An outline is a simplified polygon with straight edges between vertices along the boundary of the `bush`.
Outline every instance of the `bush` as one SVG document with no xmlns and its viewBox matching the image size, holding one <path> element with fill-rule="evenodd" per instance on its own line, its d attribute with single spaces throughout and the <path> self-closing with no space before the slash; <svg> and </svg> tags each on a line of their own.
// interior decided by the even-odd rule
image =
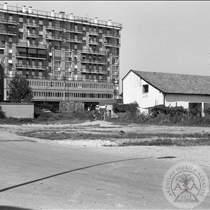
<svg viewBox="0 0 210 210">
<path fill-rule="evenodd" d="M 5 112 L 2 111 L 2 107 L 0 105 L 0 119 L 5 119 L 6 117 L 6 116 Z"/>
<path fill-rule="evenodd" d="M 122 113 L 122 112 L 126 113 L 127 117 L 130 116 L 128 117 L 133 117 L 137 116 L 137 115 L 139 112 L 139 106 L 137 102 L 133 102 L 135 103 L 125 104 L 115 104 L 113 105 L 113 109 L 114 113 L 119 114 L 117 113 Z"/>
</svg>

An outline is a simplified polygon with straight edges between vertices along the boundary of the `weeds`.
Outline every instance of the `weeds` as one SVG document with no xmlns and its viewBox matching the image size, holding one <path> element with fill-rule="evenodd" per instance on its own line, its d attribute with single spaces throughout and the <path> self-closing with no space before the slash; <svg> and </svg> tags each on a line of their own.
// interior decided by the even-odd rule
<svg viewBox="0 0 210 210">
<path fill-rule="evenodd" d="M 158 139 L 147 141 L 133 141 L 123 142 L 117 146 L 210 146 L 210 139 L 202 138 L 200 139 L 194 139 L 196 140 L 188 139 L 181 139 L 183 140 L 177 139 Z"/>
</svg>

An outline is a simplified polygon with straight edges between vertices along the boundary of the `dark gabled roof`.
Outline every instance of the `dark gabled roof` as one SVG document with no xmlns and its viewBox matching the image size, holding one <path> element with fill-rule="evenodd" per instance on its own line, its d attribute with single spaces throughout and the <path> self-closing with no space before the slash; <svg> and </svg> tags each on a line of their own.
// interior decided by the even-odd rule
<svg viewBox="0 0 210 210">
<path fill-rule="evenodd" d="M 166 73 L 154 72 L 148 72 L 142 71 L 130 70 L 132 71 L 148 83 L 164 93 L 183 94 L 204 95 L 210 95 L 210 76 L 191 75 L 183 74 Z"/>
</svg>

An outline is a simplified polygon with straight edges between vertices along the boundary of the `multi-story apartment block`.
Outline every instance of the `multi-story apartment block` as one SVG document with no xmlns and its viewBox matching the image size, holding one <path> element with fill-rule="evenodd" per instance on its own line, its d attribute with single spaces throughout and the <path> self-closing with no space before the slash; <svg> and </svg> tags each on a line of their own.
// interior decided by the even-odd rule
<svg viewBox="0 0 210 210">
<path fill-rule="evenodd" d="M 0 51 L 2 59 L 4 59 L 4 77 L 3 75 L 4 88 L 0 91 L 3 96 L 3 101 L 7 100 L 9 84 L 12 78 L 16 73 L 21 74 L 27 78 L 34 94 L 33 102 L 37 102 L 46 101 L 50 102 L 71 101 L 78 101 L 87 103 L 96 102 L 109 99 L 118 99 L 119 95 L 119 57 L 121 24 L 113 23 L 111 20 L 107 21 L 101 21 L 96 18 L 92 19 L 87 18 L 77 17 L 72 14 L 65 14 L 64 12 L 56 13 L 54 11 L 48 12 L 40 11 L 25 7 L 27 6 L 19 7 L 10 6 L 5 3 L 0 6 Z"/>
</svg>

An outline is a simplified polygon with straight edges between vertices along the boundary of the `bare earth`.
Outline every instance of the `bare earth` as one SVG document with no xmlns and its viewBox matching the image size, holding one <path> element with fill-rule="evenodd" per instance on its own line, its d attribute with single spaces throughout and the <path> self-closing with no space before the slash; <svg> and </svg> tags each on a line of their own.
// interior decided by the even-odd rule
<svg viewBox="0 0 210 210">
<path fill-rule="evenodd" d="M 188 161 L 196 164 L 202 166 L 210 167 L 210 159 L 209 146 L 180 147 L 172 146 L 137 146 L 117 147 L 117 144 L 120 139 L 113 141 L 113 139 L 108 139 L 90 140 L 86 139 L 80 140 L 71 140 L 67 139 L 63 140 L 45 140 L 36 138 L 19 136 L 20 141 L 22 139 L 32 140 L 40 143 L 49 144 L 61 144 L 66 146 L 75 147 L 97 147 L 103 148 L 106 152 L 125 153 L 131 156 L 137 154 L 143 157 L 159 157 L 174 156 L 179 161 Z M 88 122 L 77 124 L 42 124 L 36 125 L 27 124 L 19 126 L 20 125 L 0 125 L 0 131 L 8 140 L 11 136 L 11 140 L 16 134 L 18 132 L 48 129 L 57 129 L 60 131 L 65 130 L 70 128 L 75 131 L 82 132 L 92 132 L 96 131 L 113 132 L 119 132 L 121 131 L 128 132 L 156 134 L 159 133 L 168 133 L 175 134 L 210 133 L 210 127 L 191 127 L 169 126 L 158 126 L 150 125 L 152 126 L 144 125 L 146 126 L 138 125 L 115 125 L 111 123 L 103 121 L 94 121 L 92 122 Z"/>
</svg>

